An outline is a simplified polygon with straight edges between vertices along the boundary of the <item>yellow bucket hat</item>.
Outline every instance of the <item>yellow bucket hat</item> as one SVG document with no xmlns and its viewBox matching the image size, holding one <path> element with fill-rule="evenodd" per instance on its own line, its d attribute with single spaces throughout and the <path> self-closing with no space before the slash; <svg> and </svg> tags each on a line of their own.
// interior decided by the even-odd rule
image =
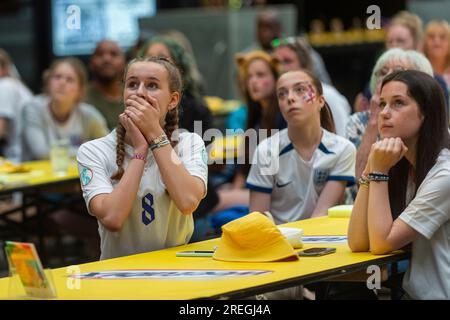
<svg viewBox="0 0 450 320">
<path fill-rule="evenodd" d="M 222 234 L 218 248 L 214 252 L 213 258 L 217 260 L 243 262 L 266 262 L 277 261 L 290 258 L 290 260 L 299 260 L 298 256 L 291 245 L 272 221 L 264 215 L 258 212 L 253 212 L 241 218 L 232 221 L 222 226 Z"/>
</svg>

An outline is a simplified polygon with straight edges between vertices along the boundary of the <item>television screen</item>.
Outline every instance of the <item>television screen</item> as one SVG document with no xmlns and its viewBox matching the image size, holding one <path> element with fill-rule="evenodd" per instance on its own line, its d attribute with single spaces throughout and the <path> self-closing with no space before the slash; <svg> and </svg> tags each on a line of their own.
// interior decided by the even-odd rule
<svg viewBox="0 0 450 320">
<path fill-rule="evenodd" d="M 156 12 L 156 0 L 52 0 L 51 12 L 52 20 L 52 38 L 53 54 L 57 56 L 80 55 L 88 55 L 92 53 L 98 41 L 105 39 L 110 39 L 116 41 L 125 50 L 134 45 L 139 36 L 139 30 L 138 19 L 142 17 L 152 17 Z"/>
</svg>

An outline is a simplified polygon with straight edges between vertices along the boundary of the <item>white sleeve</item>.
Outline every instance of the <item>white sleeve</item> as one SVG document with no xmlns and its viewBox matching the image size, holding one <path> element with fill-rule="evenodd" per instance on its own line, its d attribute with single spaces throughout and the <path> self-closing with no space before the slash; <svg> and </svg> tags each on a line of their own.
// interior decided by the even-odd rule
<svg viewBox="0 0 450 320">
<path fill-rule="evenodd" d="M 205 146 L 204 142 L 201 137 L 197 134 L 193 133 L 183 133 L 183 138 L 181 139 L 177 148 L 177 152 L 183 164 L 187 170 L 191 175 L 199 178 L 203 181 L 205 188 L 205 196 L 207 190 L 208 168 L 207 164 L 208 160 Z"/>
<path fill-rule="evenodd" d="M 336 134 L 340 136 L 345 137 L 345 131 L 349 116 L 344 112 L 346 111 L 342 109 L 343 107 L 339 105 L 336 105 L 335 107 L 331 109 L 332 111 L 333 119 L 335 123 L 336 130 Z"/>
<path fill-rule="evenodd" d="M 39 100 L 33 100 L 24 105 L 23 114 L 22 113 L 23 119 L 22 129 L 24 144 L 24 151 L 26 147 L 26 152 L 33 160 L 38 159 L 49 159 L 50 155 L 50 139 L 48 135 L 48 131 L 54 129 L 46 120 L 45 112 L 47 112 L 41 105 Z"/>
<path fill-rule="evenodd" d="M 355 171 L 356 153 L 356 149 L 353 144 L 348 141 L 345 141 L 345 145 L 341 153 L 337 155 L 338 159 L 335 165 L 331 170 L 330 174 L 327 179 L 333 181 L 347 181 L 347 186 L 349 187 L 355 185 Z"/>
<path fill-rule="evenodd" d="M 430 239 L 439 228 L 450 219 L 450 173 L 448 168 L 440 171 L 428 179 L 424 180 L 418 189 L 415 197 L 409 204 L 399 217 L 402 220 L 418 232 L 428 239 Z"/>
<path fill-rule="evenodd" d="M 350 115 L 349 109 L 348 102 L 345 97 L 344 97 L 333 87 L 327 87 L 327 89 L 324 89 L 324 95 L 325 99 L 329 106 L 332 114 L 336 129 L 336 134 L 343 137 L 345 136 L 346 125 L 349 119 Z"/>
<path fill-rule="evenodd" d="M 89 203 L 96 195 L 110 193 L 113 191 L 113 187 L 111 179 L 106 168 L 106 159 L 102 159 L 102 152 L 98 149 L 90 142 L 81 145 L 77 153 L 77 160 L 81 186 L 83 194 L 89 213 L 92 214 L 89 209 Z"/>
<path fill-rule="evenodd" d="M 278 170 L 278 160 L 279 158 L 278 153 L 274 156 L 269 152 L 270 148 L 267 147 L 267 138 L 257 146 L 256 151 L 253 156 L 252 162 L 249 174 L 247 178 L 246 185 L 247 188 L 253 191 L 265 193 L 272 193 L 274 182 L 274 176 Z"/>
<path fill-rule="evenodd" d="M 1 102 L 0 113 L 0 117 L 5 118 L 10 120 L 14 120 L 15 116 L 15 112 L 14 107 L 16 106 L 17 100 L 16 92 L 12 86 L 8 83 L 4 81 L 3 80 L 0 84 L 0 96 Z"/>
</svg>

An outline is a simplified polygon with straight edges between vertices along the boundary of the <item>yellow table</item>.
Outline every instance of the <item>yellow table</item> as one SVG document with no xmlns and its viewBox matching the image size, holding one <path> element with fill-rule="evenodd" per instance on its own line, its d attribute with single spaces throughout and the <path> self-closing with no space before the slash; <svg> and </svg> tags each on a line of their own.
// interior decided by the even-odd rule
<svg viewBox="0 0 450 320">
<path fill-rule="evenodd" d="M 51 162 L 48 160 L 34 161 L 21 163 L 22 165 L 30 171 L 22 173 L 0 173 L 0 194 L 11 193 L 17 191 L 25 191 L 34 188 L 55 185 L 62 183 L 74 182 L 74 181 L 78 180 L 78 173 L 76 163 L 72 162 L 69 166 L 68 174 L 64 175 L 54 175 L 52 171 Z"/>
<path fill-rule="evenodd" d="M 255 263 L 236 263 L 217 261 L 209 257 L 175 257 L 176 251 L 193 250 L 211 250 L 218 243 L 218 239 L 214 239 L 178 247 L 120 258 L 79 265 L 80 273 L 119 270 L 153 270 L 160 271 L 165 270 L 178 271 L 195 270 L 193 271 L 254 270 L 270 271 L 265 274 L 246 276 L 213 278 L 181 279 L 168 278 L 162 279 L 84 279 L 80 280 L 78 289 L 72 278 L 67 277 L 74 269 L 62 268 L 52 270 L 52 275 L 59 299 L 164 299 L 239 298 L 255 294 L 326 279 L 335 276 L 363 270 L 373 264 L 384 264 L 406 258 L 404 254 L 400 252 L 389 255 L 377 256 L 366 253 L 352 253 L 346 244 L 326 245 L 337 248 L 337 253 L 320 257 L 301 257 L 299 261 L 287 262 Z M 345 235 L 349 220 L 344 218 L 335 218 L 323 217 L 286 224 L 285 226 L 304 228 L 304 235 Z M 0 299 L 2 291 L 6 298 L 9 278 L 0 279 Z M 312 246 L 305 244 L 305 249 Z"/>
<path fill-rule="evenodd" d="M 244 146 L 245 138 L 244 134 L 239 134 L 237 135 L 231 135 L 219 137 L 215 137 L 215 138 L 210 147 L 208 147 L 208 157 L 210 161 L 213 161 L 218 164 L 221 164 L 228 159 L 236 159 L 243 156 L 244 152 Z"/>
<path fill-rule="evenodd" d="M 27 169 L 26 172 L 8 173 L 4 170 L 0 170 L 0 195 L 10 195 L 16 192 L 22 192 L 22 200 L 20 206 L 14 206 L 5 210 L 0 211 L 0 220 L 6 224 L 3 229 L 2 237 L 7 237 L 21 235 L 22 241 L 28 239 L 29 233 L 29 228 L 27 228 L 27 207 L 37 207 L 38 221 L 42 221 L 45 213 L 40 210 L 42 202 L 42 200 L 39 196 L 43 193 L 48 192 L 50 187 L 52 192 L 57 192 L 61 190 L 55 188 L 65 186 L 76 186 L 79 182 L 78 170 L 75 161 L 71 161 L 67 174 L 63 175 L 55 175 L 52 170 L 51 162 L 48 159 L 43 161 L 34 161 L 22 163 L 20 167 Z M 45 254 L 43 244 L 44 231 L 40 230 L 32 230 L 38 233 L 39 241 L 39 248 L 45 261 Z M 10 217 L 18 212 L 21 212 L 20 222 Z M 69 194 L 65 199 L 68 199 Z"/>
<path fill-rule="evenodd" d="M 205 96 L 204 99 L 209 109 L 214 116 L 226 115 L 236 110 L 240 107 L 241 103 L 239 100 L 225 100 L 219 97 L 215 96 Z"/>
</svg>

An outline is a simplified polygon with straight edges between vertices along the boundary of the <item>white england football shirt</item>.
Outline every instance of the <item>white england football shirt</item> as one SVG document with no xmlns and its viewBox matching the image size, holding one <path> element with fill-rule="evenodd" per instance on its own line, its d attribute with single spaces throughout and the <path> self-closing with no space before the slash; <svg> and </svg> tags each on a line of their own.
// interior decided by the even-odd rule
<svg viewBox="0 0 450 320">
<path fill-rule="evenodd" d="M 152 152 L 149 151 L 143 175 L 141 179 L 139 189 L 132 207 L 132 211 L 119 232 L 112 232 L 108 230 L 99 222 L 99 232 L 101 240 L 101 260 L 122 256 L 151 251 L 186 244 L 191 238 L 194 226 L 192 215 L 185 215 L 181 213 L 168 194 Z M 77 156 L 78 166 L 84 198 L 89 209 L 89 201 L 98 194 L 111 193 L 117 181 L 113 181 L 110 177 L 117 171 L 116 158 L 116 130 L 106 136 L 86 143 L 81 146 Z M 198 177 L 203 181 L 206 189 L 207 183 L 207 163 L 206 152 L 203 140 L 197 134 L 184 132 L 179 135 L 179 141 L 175 150 L 185 167 L 191 175 Z M 125 144 L 125 150 L 126 154 L 124 164 L 125 169 L 134 152 L 132 146 Z"/>
<path fill-rule="evenodd" d="M 319 196 L 327 181 L 347 181 L 347 187 L 355 184 L 355 164 L 356 150 L 352 143 L 346 139 L 323 129 L 323 133 L 320 145 L 315 151 L 310 161 L 304 161 L 294 148 L 288 136 L 288 131 L 285 129 L 264 140 L 259 144 L 253 157 L 252 164 L 247 181 L 247 187 L 251 190 L 271 194 L 271 201 L 270 210 L 277 224 L 309 218 L 316 206 Z"/>
<path fill-rule="evenodd" d="M 429 299 L 450 300 L 450 175 L 450 153 L 449 149 L 443 149 L 438 157 L 436 164 L 432 167 L 419 187 L 416 194 L 399 218 L 419 233 L 417 237 L 412 243 L 412 256 L 410 264 L 403 280 L 403 287 L 413 299 Z M 409 183 L 407 195 L 414 195 L 414 184 Z"/>
</svg>

